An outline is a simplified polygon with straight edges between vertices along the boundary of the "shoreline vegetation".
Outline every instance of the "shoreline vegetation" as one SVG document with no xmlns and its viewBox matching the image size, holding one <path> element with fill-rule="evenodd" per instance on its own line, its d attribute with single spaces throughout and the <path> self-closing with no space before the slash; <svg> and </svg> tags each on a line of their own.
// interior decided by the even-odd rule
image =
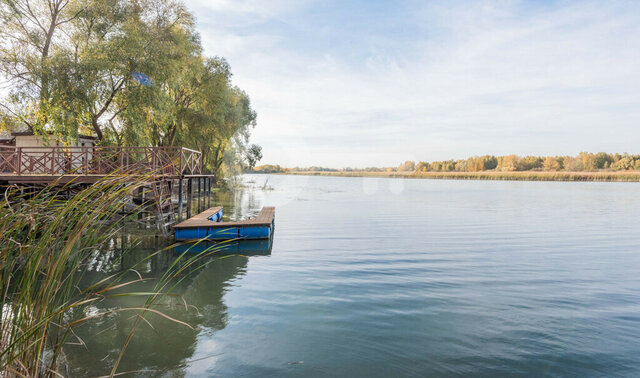
<svg viewBox="0 0 640 378">
<path fill-rule="evenodd" d="M 320 176 L 353 177 L 407 178 L 418 179 L 445 179 L 468 180 L 487 180 L 510 181 L 550 181 L 617 182 L 640 182 L 640 171 L 632 171 L 618 172 L 614 171 L 604 172 L 543 172 L 539 171 L 519 172 L 505 172 L 495 171 L 473 172 L 383 172 L 361 171 L 283 171 L 281 172 L 270 172 L 277 174 Z M 267 173 L 254 171 L 253 173 Z"/>
<path fill-rule="evenodd" d="M 355 177 L 378 177 L 432 179 L 493 180 L 532 181 L 592 181 L 615 182 L 640 182 L 640 155 L 598 152 L 594 153 L 583 152 L 575 156 L 531 156 L 521 157 L 517 155 L 496 156 L 490 155 L 472 157 L 467 159 L 426 162 L 407 161 L 396 167 L 386 167 L 352 168 L 337 169 L 320 167 L 298 168 L 284 168 L 278 165 L 261 165 L 250 171 L 250 173 L 261 173 Z"/>
<path fill-rule="evenodd" d="M 69 376 L 70 363 L 67 358 L 68 348 L 87 345 L 73 330 L 90 322 L 109 319 L 120 326 L 119 331 L 125 340 L 102 359 L 108 359 L 111 371 L 106 373 L 110 377 L 131 373 L 118 372 L 120 363 L 140 326 L 155 324 L 159 318 L 180 326 L 195 329 L 185 321 L 169 316 L 167 310 L 178 307 L 185 308 L 183 314 L 198 312 L 179 295 L 172 292 L 175 285 L 204 264 L 221 249 L 219 245 L 212 246 L 197 254 L 175 254 L 170 265 L 149 289 L 137 291 L 135 284 L 147 281 L 139 274 L 156 254 L 169 253 L 174 244 L 159 248 L 138 261 L 132 260 L 129 268 L 112 270 L 105 266 L 95 267 L 95 261 L 122 231 L 125 225 L 134 222 L 146 206 L 156 206 L 152 203 L 124 211 L 131 197 L 142 189 L 156 173 L 136 176 L 134 181 L 122 174 L 111 175 L 85 188 L 71 184 L 28 190 L 14 186 L 5 188 L 0 206 L 0 281 L 2 308 L 0 312 L 0 377 L 40 377 Z M 128 297 L 127 305 L 116 307 L 97 305 L 116 297 Z M 100 269 L 104 277 L 96 281 L 84 280 L 85 273 L 93 269 Z M 121 260 L 131 252 L 128 248 L 120 250 L 115 258 Z"/>
</svg>

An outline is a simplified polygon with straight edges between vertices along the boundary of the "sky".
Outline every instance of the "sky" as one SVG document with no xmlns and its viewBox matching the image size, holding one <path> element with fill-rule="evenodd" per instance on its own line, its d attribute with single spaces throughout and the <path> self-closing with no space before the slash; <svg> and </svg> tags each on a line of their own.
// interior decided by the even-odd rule
<svg viewBox="0 0 640 378">
<path fill-rule="evenodd" d="M 302 166 L 349 167 L 396 166 L 405 160 L 426 161 L 463 158 L 479 155 L 574 155 L 582 151 L 640 153 L 640 1 L 440 1 L 188 0 L 184 2 L 195 16 L 206 56 L 224 56 L 232 66 L 234 83 L 247 92 L 258 115 L 258 126 L 253 130 L 252 141 L 263 146 L 263 164 L 279 164 L 287 167 Z"/>
</svg>

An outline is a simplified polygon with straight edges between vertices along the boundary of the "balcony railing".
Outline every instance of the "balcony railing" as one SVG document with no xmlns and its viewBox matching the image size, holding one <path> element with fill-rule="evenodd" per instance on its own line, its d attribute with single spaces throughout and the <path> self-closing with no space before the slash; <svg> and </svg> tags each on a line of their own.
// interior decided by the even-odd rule
<svg viewBox="0 0 640 378">
<path fill-rule="evenodd" d="M 53 175 L 57 176 L 66 174 L 81 175 L 105 175 L 116 171 L 135 173 L 155 173 L 167 176 L 178 176 L 202 174 L 202 152 L 180 147 L 24 147 L 0 146 L 0 174 L 27 175 Z"/>
</svg>

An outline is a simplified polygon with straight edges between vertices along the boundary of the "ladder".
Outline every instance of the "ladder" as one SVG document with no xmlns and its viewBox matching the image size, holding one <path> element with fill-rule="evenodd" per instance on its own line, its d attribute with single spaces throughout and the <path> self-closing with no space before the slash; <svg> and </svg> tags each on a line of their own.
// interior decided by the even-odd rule
<svg viewBox="0 0 640 378">
<path fill-rule="evenodd" d="M 156 211 L 157 225 L 159 229 L 165 236 L 169 236 L 169 227 L 174 224 L 176 220 L 173 205 L 172 198 L 171 181 L 164 179 L 157 179 L 151 183 Z"/>
</svg>

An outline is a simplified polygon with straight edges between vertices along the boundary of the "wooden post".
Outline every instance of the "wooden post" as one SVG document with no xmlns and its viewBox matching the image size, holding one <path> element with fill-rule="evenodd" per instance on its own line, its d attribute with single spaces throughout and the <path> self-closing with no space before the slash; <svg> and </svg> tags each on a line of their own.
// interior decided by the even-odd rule
<svg viewBox="0 0 640 378">
<path fill-rule="evenodd" d="M 211 206 L 211 179 L 210 175 L 207 179 L 208 185 L 207 197 L 208 207 L 209 209 Z"/>
<path fill-rule="evenodd" d="M 183 179 L 179 179 L 178 182 L 179 182 L 178 195 L 178 217 L 181 221 L 182 220 L 183 208 Z"/>
<path fill-rule="evenodd" d="M 191 218 L 192 197 L 192 178 L 188 178 L 187 181 L 187 218 Z"/>
<path fill-rule="evenodd" d="M 199 194 L 198 192 L 199 200 L 199 212 L 205 211 L 204 210 L 204 202 L 202 196 L 203 187 L 203 183 L 202 178 L 200 178 L 198 179 L 199 185 L 198 184 L 199 190 Z"/>
<path fill-rule="evenodd" d="M 55 147 L 52 147 L 51 154 L 51 175 L 55 175 L 56 174 L 55 169 Z M 42 172 L 45 173 L 47 172 Z"/>
<path fill-rule="evenodd" d="M 202 180 L 203 184 L 202 203 L 202 205 L 203 211 L 207 209 L 208 209 L 206 200 L 207 186 L 206 182 L 206 178 L 203 178 Z"/>
<path fill-rule="evenodd" d="M 82 146 L 83 154 L 84 155 L 82 165 L 82 170 L 85 175 L 89 174 L 88 173 L 88 163 L 89 165 L 88 149 L 84 146 Z"/>
<path fill-rule="evenodd" d="M 17 153 L 17 174 L 20 175 L 22 170 L 21 171 L 22 164 L 22 160 L 21 162 L 22 156 L 22 147 L 18 147 L 17 150 L 18 150 Z"/>
</svg>

